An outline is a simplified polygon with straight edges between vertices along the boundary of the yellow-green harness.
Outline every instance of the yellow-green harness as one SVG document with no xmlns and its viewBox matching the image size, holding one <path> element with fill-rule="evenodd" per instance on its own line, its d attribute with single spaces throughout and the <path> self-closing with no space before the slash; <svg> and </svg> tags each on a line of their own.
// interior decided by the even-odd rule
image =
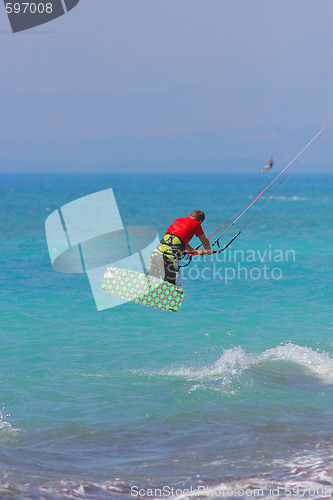
<svg viewBox="0 0 333 500">
<path fill-rule="evenodd" d="M 179 237 L 172 234 L 167 233 L 162 239 L 159 246 L 155 249 L 158 253 L 162 254 L 164 261 L 164 256 L 170 260 L 171 260 L 176 270 L 178 270 L 178 259 L 182 258 L 183 252 L 185 249 L 185 245 Z"/>
</svg>

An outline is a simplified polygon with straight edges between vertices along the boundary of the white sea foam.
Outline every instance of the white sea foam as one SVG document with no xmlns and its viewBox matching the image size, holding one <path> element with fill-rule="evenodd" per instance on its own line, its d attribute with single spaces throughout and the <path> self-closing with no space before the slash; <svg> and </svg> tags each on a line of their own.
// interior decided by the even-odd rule
<svg viewBox="0 0 333 500">
<path fill-rule="evenodd" d="M 218 499 L 223 498 L 235 499 L 242 498 L 258 498 L 267 499 L 278 498 L 282 500 L 293 498 L 323 499 L 333 497 L 333 481 L 332 452 L 322 449 L 306 455 L 298 455 L 284 459 L 273 459 L 270 463 L 266 463 L 273 471 L 278 472 L 279 480 L 268 472 L 263 475 L 250 477 L 242 479 L 231 479 L 211 485 L 211 481 L 207 486 L 202 481 L 198 487 L 185 487 L 176 489 L 172 500 L 182 500 L 196 498 Z"/>
<path fill-rule="evenodd" d="M 66 480 L 55 482 L 48 482 L 34 487 L 28 484 L 23 485 L 6 483 L 0 486 L 0 495 L 11 494 L 10 498 L 38 498 L 40 493 L 42 498 L 62 498 L 75 499 L 79 498 L 105 500 L 109 499 L 144 498 L 152 498 L 156 499 L 169 498 L 173 500 L 198 499 L 223 499 L 254 498 L 269 499 L 276 498 L 283 500 L 290 498 L 321 499 L 332 498 L 333 492 L 332 478 L 326 476 L 322 478 L 316 477 L 306 465 L 303 470 L 304 478 L 296 478 L 291 471 L 286 471 L 286 477 L 277 480 L 269 477 L 266 473 L 266 477 L 251 477 L 240 479 L 230 479 L 212 484 L 211 480 L 208 484 L 199 480 L 200 485 L 193 485 L 182 482 L 179 486 L 173 485 L 153 486 L 140 487 L 111 481 L 99 482 L 85 482 Z M 288 463 L 280 463 L 281 467 L 288 469 Z M 326 471 L 328 464 L 322 464 Z"/>
<path fill-rule="evenodd" d="M 3 433 L 6 431 L 8 432 L 8 431 L 12 433 L 16 433 L 20 431 L 21 430 L 17 428 L 13 428 L 11 423 L 6 420 L 9 416 L 10 418 L 10 414 L 6 414 L 4 413 L 5 409 L 4 405 L 0 411 L 0 433 Z M 1 434 L 0 435 L 0 440 L 1 438 Z"/>
<path fill-rule="evenodd" d="M 274 195 L 272 196 L 262 196 L 263 201 L 264 200 L 266 199 L 273 200 L 294 201 L 307 201 L 307 198 L 306 198 L 302 196 L 290 196 L 278 195 Z"/>
<path fill-rule="evenodd" d="M 333 489 L 331 485 L 311 480 L 302 482 L 289 481 L 285 482 L 281 481 L 267 480 L 258 477 L 240 481 L 229 481 L 223 482 L 214 486 L 205 487 L 204 485 L 200 485 L 197 489 L 181 488 L 175 489 L 177 494 L 173 496 L 173 500 L 184 500 L 190 498 L 208 498 L 211 500 L 216 499 L 227 498 L 231 500 L 235 499 L 246 498 L 269 500 L 276 498 L 283 500 L 294 498 L 317 499 L 315 500 L 332 498 L 333 494 Z"/>
<path fill-rule="evenodd" d="M 287 360 L 310 370 L 318 378 L 327 383 L 333 383 L 333 359 L 327 353 L 316 351 L 308 347 L 288 343 L 267 350 L 259 354 L 246 353 L 241 347 L 236 347 L 224 350 L 220 358 L 214 364 L 201 366 L 196 368 L 188 367 L 180 367 L 176 369 L 166 370 L 159 373 L 162 375 L 184 378 L 189 381 L 201 381 L 206 382 L 221 379 L 228 382 L 238 378 L 242 373 L 264 362 L 268 362 L 274 365 L 275 361 L 282 360 Z"/>
<path fill-rule="evenodd" d="M 171 376 L 183 377 L 189 380 L 210 380 L 218 378 L 222 375 L 225 376 L 233 376 L 241 373 L 255 364 L 255 359 L 252 355 L 248 354 L 240 347 L 233 348 L 224 350 L 222 355 L 214 364 L 196 369 L 190 368 L 181 368 L 173 370 L 169 370 L 161 373 Z"/>
<path fill-rule="evenodd" d="M 259 360 L 268 360 L 272 361 L 277 360 L 289 360 L 310 369 L 315 374 L 328 383 L 333 383 L 333 360 L 328 353 L 315 351 L 309 347 L 302 346 L 289 343 L 288 344 L 275 347 L 264 352 L 259 358 Z"/>
<path fill-rule="evenodd" d="M 8 422 L 7 423 L 6 418 L 10 416 L 9 414 L 4 414 L 5 407 L 3 406 L 2 410 L 0 410 L 0 430 L 5 429 L 9 430 L 12 429 L 12 425 Z"/>
<path fill-rule="evenodd" d="M 84 482 L 72 480 L 61 480 L 56 482 L 47 481 L 43 484 L 37 485 L 33 485 L 28 483 L 24 484 L 11 483 L 7 482 L 0 484 L 0 496 L 8 495 L 12 498 L 62 498 L 75 499 L 80 498 L 101 500 L 123 498 L 134 498 L 130 496 L 130 486 L 124 485 L 118 481 L 92 482 L 88 481 Z"/>
</svg>

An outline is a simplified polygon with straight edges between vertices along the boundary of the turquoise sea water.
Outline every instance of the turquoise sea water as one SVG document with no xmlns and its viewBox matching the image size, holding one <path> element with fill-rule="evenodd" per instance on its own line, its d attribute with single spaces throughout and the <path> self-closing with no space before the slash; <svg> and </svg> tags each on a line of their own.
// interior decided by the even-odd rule
<svg viewBox="0 0 333 500">
<path fill-rule="evenodd" d="M 184 272 L 185 303 L 176 315 L 129 304 L 97 313 L 87 278 L 81 275 L 55 273 L 50 263 L 44 232 L 45 219 L 53 210 L 84 195 L 112 187 L 125 225 L 152 225 L 161 236 L 171 221 L 198 208 L 206 211 L 205 231 L 208 235 L 253 198 L 274 176 L 266 175 L 138 176 L 126 175 L 2 175 L 0 179 L 1 294 L 0 498 L 93 498 L 198 497 L 198 487 L 202 498 L 276 498 L 328 498 L 333 495 L 333 396 L 332 229 L 333 176 L 296 175 L 277 192 L 267 192 L 258 206 L 272 198 L 223 256 L 193 262 Z M 235 225 L 227 235 L 231 238 L 238 229 Z"/>
</svg>

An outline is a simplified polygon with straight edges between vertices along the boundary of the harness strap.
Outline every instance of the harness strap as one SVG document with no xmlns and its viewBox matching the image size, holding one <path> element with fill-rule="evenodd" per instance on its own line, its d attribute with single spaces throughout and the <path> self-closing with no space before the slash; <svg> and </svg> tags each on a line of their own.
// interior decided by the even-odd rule
<svg viewBox="0 0 333 500">
<path fill-rule="evenodd" d="M 186 248 L 181 238 L 175 235 L 170 233 L 166 233 L 160 242 L 162 245 L 166 245 L 170 247 L 174 250 L 178 250 L 182 251 Z"/>
</svg>

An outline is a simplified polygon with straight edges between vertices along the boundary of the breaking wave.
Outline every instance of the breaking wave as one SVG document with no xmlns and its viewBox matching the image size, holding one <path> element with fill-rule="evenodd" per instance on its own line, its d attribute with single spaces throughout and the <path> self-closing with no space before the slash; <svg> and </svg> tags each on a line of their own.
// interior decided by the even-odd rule
<svg viewBox="0 0 333 500">
<path fill-rule="evenodd" d="M 286 365 L 286 370 L 289 374 L 298 368 L 304 371 L 304 375 L 308 377 L 312 376 L 324 383 L 329 384 L 333 383 L 333 360 L 328 353 L 316 351 L 308 347 L 288 343 L 283 345 L 268 349 L 262 353 L 258 354 L 252 354 L 245 351 L 240 347 L 236 347 L 224 350 L 220 358 L 212 365 L 195 368 L 181 367 L 176 369 L 164 370 L 159 374 L 168 376 L 183 378 L 189 381 L 201 381 L 205 382 L 212 381 L 221 380 L 226 384 L 238 379 L 245 372 L 253 368 L 264 369 L 268 372 L 271 370 L 274 372 L 275 365 L 280 361 L 289 361 L 288 368 Z"/>
</svg>

